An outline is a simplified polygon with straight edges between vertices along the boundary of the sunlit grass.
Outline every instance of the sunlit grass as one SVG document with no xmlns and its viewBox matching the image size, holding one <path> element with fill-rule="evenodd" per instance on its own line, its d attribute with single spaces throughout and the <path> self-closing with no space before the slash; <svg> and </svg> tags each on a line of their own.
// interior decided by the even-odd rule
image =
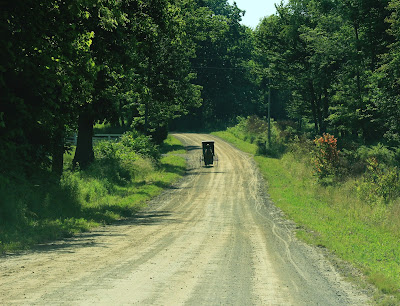
<svg viewBox="0 0 400 306">
<path fill-rule="evenodd" d="M 357 181 L 353 179 L 346 182 L 339 186 L 324 187 L 316 183 L 311 170 L 306 161 L 301 162 L 291 154 L 286 154 L 280 159 L 255 156 L 256 161 L 268 184 L 268 192 L 274 203 L 284 211 L 287 216 L 299 225 L 298 237 L 311 244 L 328 249 L 341 258 L 351 263 L 365 274 L 367 280 L 378 288 L 382 293 L 396 296 L 391 298 L 386 298 L 384 304 L 393 305 L 400 303 L 400 241 L 399 220 L 400 206 L 398 201 L 387 206 L 384 204 L 368 205 L 360 200 L 354 192 Z M 251 144 L 247 144 L 226 132 L 219 132 L 215 134 L 234 144 L 242 150 L 251 153 L 253 149 Z"/>
<path fill-rule="evenodd" d="M 245 152 L 252 154 L 256 154 L 257 150 L 257 146 L 248 142 L 242 140 L 236 137 L 230 133 L 226 131 L 217 131 L 219 132 L 215 132 L 211 133 L 211 134 L 219 137 L 229 142 L 239 149 Z"/>
<path fill-rule="evenodd" d="M 186 170 L 186 163 L 184 158 L 174 154 L 181 154 L 185 152 L 182 146 L 177 139 L 169 137 L 162 157 L 157 166 L 149 159 L 141 157 L 134 161 L 135 176 L 131 181 L 123 185 L 114 183 L 106 177 L 93 177 L 89 173 L 72 171 L 70 166 L 73 158 L 73 150 L 65 156 L 65 172 L 60 186 L 55 185 L 50 188 L 38 186 L 37 189 L 27 190 L 27 186 L 20 186 L 16 193 L 24 192 L 29 194 L 29 199 L 37 204 L 27 203 L 31 207 L 37 207 L 41 214 L 28 213 L 23 220 L 19 219 L 8 224 L 0 224 L 0 253 L 20 250 L 28 248 L 35 244 L 65 237 L 69 237 L 79 232 L 87 231 L 94 227 L 104 224 L 109 224 L 117 220 L 132 217 L 140 210 L 147 205 L 148 201 L 159 194 L 183 176 Z"/>
<path fill-rule="evenodd" d="M 185 149 L 180 141 L 174 137 L 170 135 L 169 134 L 167 138 L 161 146 L 161 151 L 162 153 L 175 154 L 184 154 L 186 153 Z"/>
</svg>

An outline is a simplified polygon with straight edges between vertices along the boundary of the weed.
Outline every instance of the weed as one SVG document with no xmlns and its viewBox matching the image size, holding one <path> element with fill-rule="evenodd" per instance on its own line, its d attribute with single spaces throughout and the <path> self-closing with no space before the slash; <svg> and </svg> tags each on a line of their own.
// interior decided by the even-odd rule
<svg viewBox="0 0 400 306">
<path fill-rule="evenodd" d="M 185 149 L 181 143 L 180 141 L 170 135 L 169 135 L 160 148 L 160 152 L 164 154 L 166 153 L 173 154 L 185 154 Z"/>
<path fill-rule="evenodd" d="M 323 136 L 314 140 L 315 148 L 313 151 L 313 155 L 312 162 L 314 169 L 314 173 L 318 180 L 324 184 L 330 184 L 336 173 L 339 160 L 339 156 L 337 146 L 337 139 L 332 135 L 328 134 L 324 134 Z"/>
<path fill-rule="evenodd" d="M 35 175 L 33 182 L 23 177 L 15 180 L 0 174 L 0 253 L 28 248 L 35 243 L 71 236 L 75 233 L 88 230 L 100 224 L 107 224 L 119 219 L 133 216 L 140 209 L 145 205 L 146 201 L 158 194 L 185 173 L 186 167 L 184 158 L 172 155 L 165 151 L 166 155 L 156 162 L 154 157 L 159 156 L 152 151 L 155 147 L 141 150 L 142 146 L 147 146 L 148 138 L 143 138 L 135 144 L 129 136 L 124 143 L 109 142 L 105 143 L 98 143 L 95 148 L 96 160 L 90 168 L 84 171 L 72 171 L 67 164 L 60 181 L 49 179 L 49 174 L 45 172 Z M 66 162 L 71 160 L 71 152 L 66 152 Z M 175 139 L 169 138 L 177 147 L 180 143 Z"/>
<path fill-rule="evenodd" d="M 400 184 L 399 171 L 397 167 L 388 167 L 382 164 L 379 164 L 376 158 L 372 157 L 367 159 L 367 171 L 362 182 L 358 186 L 357 190 L 359 197 L 369 203 L 379 203 L 382 199 L 386 204 L 400 197 Z"/>
<path fill-rule="evenodd" d="M 275 204 L 282 209 L 289 218 L 295 221 L 299 228 L 298 237 L 312 244 L 325 247 L 338 256 L 363 271 L 370 283 L 375 285 L 380 291 L 375 300 L 386 305 L 398 305 L 400 301 L 400 251 L 399 247 L 400 237 L 400 198 L 394 199 L 385 204 L 377 201 L 374 205 L 365 205 L 365 201 L 357 196 L 354 190 L 360 183 L 360 178 L 351 177 L 339 185 L 324 186 L 315 183 L 312 166 L 309 162 L 311 145 L 307 140 L 303 141 L 299 139 L 289 146 L 289 152 L 277 159 L 260 156 L 254 157 L 268 183 L 268 192 Z M 389 177 L 383 178 L 373 162 L 371 166 L 371 177 L 366 180 L 380 186 L 376 192 L 382 194 L 391 194 L 382 186 L 388 183 L 393 184 L 392 174 L 388 171 L 383 173 Z M 241 150 L 254 154 L 253 145 L 238 139 L 227 131 L 214 133 L 220 137 L 235 144 L 239 142 Z M 329 156 L 336 160 L 336 152 Z"/>
</svg>

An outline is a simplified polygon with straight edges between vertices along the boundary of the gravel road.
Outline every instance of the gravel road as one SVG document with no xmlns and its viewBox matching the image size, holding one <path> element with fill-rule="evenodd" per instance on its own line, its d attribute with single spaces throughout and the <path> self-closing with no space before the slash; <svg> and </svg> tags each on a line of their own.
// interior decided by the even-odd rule
<svg viewBox="0 0 400 306">
<path fill-rule="evenodd" d="M 294 236 L 294 225 L 282 218 L 282 214 L 269 200 L 265 192 L 265 184 L 250 157 L 221 140 L 209 135 L 197 134 L 174 134 L 187 147 L 189 167 L 186 177 L 178 184 L 150 203 L 149 207 L 132 220 L 124 221 L 67 239 L 40 246 L 24 254 L 4 256 L 0 258 L 0 304 L 57 305 L 119 305 L 124 304 L 153 305 L 366 305 L 369 300 L 339 275 L 319 250 L 299 242 Z M 201 140 L 215 140 L 215 148 L 219 158 L 219 165 L 212 167 L 198 167 Z"/>
</svg>

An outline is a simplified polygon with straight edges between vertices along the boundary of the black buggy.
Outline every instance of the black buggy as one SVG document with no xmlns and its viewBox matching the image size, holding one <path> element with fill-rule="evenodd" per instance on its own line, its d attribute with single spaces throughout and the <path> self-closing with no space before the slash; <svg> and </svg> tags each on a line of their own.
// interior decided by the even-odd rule
<svg viewBox="0 0 400 306">
<path fill-rule="evenodd" d="M 206 166 L 213 165 L 215 161 L 217 165 L 218 163 L 218 156 L 215 154 L 214 141 L 202 141 L 202 154 L 200 157 L 200 164 Z"/>
</svg>

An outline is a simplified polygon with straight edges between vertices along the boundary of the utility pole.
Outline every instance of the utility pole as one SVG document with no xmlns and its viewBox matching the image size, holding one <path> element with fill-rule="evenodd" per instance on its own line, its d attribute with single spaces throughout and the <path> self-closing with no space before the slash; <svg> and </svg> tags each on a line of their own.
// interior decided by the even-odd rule
<svg viewBox="0 0 400 306">
<path fill-rule="evenodd" d="M 145 124 L 144 130 L 145 128 L 145 134 L 146 136 L 149 135 L 148 130 L 149 130 L 148 127 L 148 120 L 149 114 L 148 116 L 149 110 L 149 97 L 147 96 L 148 97 L 144 97 L 146 98 L 145 105 L 145 122 L 144 126 Z"/>
<path fill-rule="evenodd" d="M 145 125 L 144 127 L 145 131 L 145 135 L 148 136 L 149 134 L 149 111 L 150 97 L 151 89 L 150 91 L 151 85 L 151 78 L 152 68 L 150 54 L 148 54 L 148 65 L 147 70 L 148 68 L 147 74 L 148 72 L 147 79 L 147 87 L 145 99 Z"/>
<path fill-rule="evenodd" d="M 271 80 L 269 77 L 269 84 L 268 101 L 268 147 L 270 150 L 271 146 Z"/>
</svg>

